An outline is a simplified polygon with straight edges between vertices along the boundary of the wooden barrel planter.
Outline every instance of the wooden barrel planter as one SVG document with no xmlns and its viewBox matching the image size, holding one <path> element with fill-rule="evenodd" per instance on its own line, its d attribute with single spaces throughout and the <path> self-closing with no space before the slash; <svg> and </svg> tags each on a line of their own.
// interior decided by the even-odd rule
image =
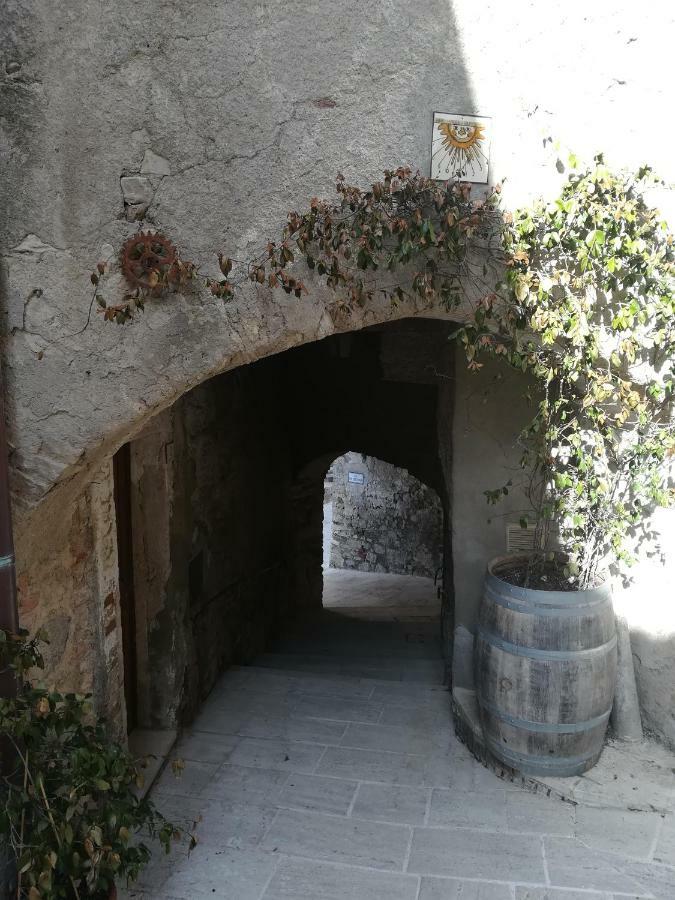
<svg viewBox="0 0 675 900">
<path fill-rule="evenodd" d="M 603 585 L 586 591 L 551 591 L 518 587 L 500 577 L 514 564 L 523 563 L 523 557 L 500 557 L 488 565 L 477 634 L 475 655 L 477 694 L 484 736 L 489 750 L 503 763 L 523 773 L 556 776 L 576 776 L 592 767 L 601 754 L 613 700 L 616 676 L 617 642 L 610 587 Z"/>
</svg>

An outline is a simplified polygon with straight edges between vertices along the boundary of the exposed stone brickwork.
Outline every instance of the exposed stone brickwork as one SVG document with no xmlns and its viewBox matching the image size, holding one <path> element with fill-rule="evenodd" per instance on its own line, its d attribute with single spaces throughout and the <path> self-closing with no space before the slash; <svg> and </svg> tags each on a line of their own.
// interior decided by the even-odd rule
<svg viewBox="0 0 675 900">
<path fill-rule="evenodd" d="M 404 470 L 372 457 L 350 452 L 333 461 L 326 480 L 326 499 L 332 503 L 332 532 L 330 566 L 377 572 L 435 577 L 442 565 L 442 536 L 443 514 L 440 500 L 435 492 Z"/>
</svg>

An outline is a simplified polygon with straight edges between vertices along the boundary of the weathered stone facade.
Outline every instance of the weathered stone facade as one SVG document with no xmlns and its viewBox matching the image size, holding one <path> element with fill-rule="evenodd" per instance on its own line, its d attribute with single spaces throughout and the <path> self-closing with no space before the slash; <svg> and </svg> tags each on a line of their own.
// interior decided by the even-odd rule
<svg viewBox="0 0 675 900">
<path fill-rule="evenodd" d="M 638 10 L 630 2 L 570 3 L 534 14 L 532 3 L 388 0 L 221 4 L 198 0 L 190 5 L 120 1 L 112 5 L 7 0 L 1 39 L 3 216 L 0 225 L 0 287 L 6 339 L 3 347 L 23 622 L 51 624 L 50 676 L 64 686 L 92 689 L 117 722 L 124 720 L 110 459 L 121 444 L 139 438 L 149 455 L 134 451 L 135 476 L 148 504 L 135 512 L 139 529 L 156 537 L 140 557 L 139 619 L 151 633 L 166 607 L 181 630 L 165 701 L 148 692 L 146 711 L 173 710 L 189 654 L 188 575 L 203 551 L 205 593 L 224 591 L 222 605 L 249 609 L 257 581 L 244 539 L 205 521 L 220 514 L 210 473 L 222 470 L 221 450 L 183 443 L 206 411 L 187 413 L 182 395 L 226 371 L 232 379 L 249 363 L 335 335 L 334 358 L 348 361 L 349 332 L 408 317 L 449 319 L 441 311 L 408 304 L 391 310 L 378 296 L 348 319 L 327 312 L 322 288 L 309 277 L 310 295 L 299 300 L 247 284 L 228 306 L 197 292 L 153 302 L 131 327 L 110 327 L 92 310 L 89 274 L 99 258 L 114 259 L 122 243 L 141 225 L 167 231 L 187 257 L 212 274 L 218 249 L 244 260 L 278 234 L 287 212 L 331 191 L 336 170 L 366 186 L 385 168 L 405 162 L 428 172 L 433 110 L 486 114 L 495 118 L 490 180 L 506 177 L 505 204 L 511 207 L 540 192 L 551 195 L 566 161 L 565 144 L 587 158 L 601 149 L 613 165 L 652 164 L 669 183 L 674 175 L 670 141 L 654 137 L 670 104 L 670 7 L 658 3 Z M 291 458 L 288 488 L 289 554 L 306 597 L 319 586 L 322 477 L 330 460 L 350 448 L 402 465 L 437 489 L 446 515 L 444 632 L 450 649 L 456 624 L 470 642 L 485 561 L 504 548 L 504 518 L 489 518 L 481 492 L 508 479 L 517 457 L 513 442 L 522 411 L 523 388 L 517 379 L 495 383 L 494 373 L 438 370 L 423 336 L 391 333 L 374 364 L 382 383 L 399 369 L 386 400 L 390 418 L 408 408 L 429 427 L 415 435 L 367 431 L 372 408 L 358 414 L 363 442 L 355 440 L 354 410 L 340 407 L 331 440 L 322 425 L 309 429 L 327 386 L 295 374 L 283 429 Z M 662 686 L 675 683 L 674 624 L 647 613 L 668 582 L 661 570 L 653 580 L 635 586 L 630 609 L 642 703 L 648 722 L 661 737 L 675 743 L 671 696 Z M 189 673 L 189 696 L 205 690 L 214 668 L 235 656 L 212 605 L 196 602 L 194 627 L 223 639 L 228 647 L 202 659 L 205 674 Z M 258 431 L 247 420 L 247 441 L 238 450 L 263 464 L 272 431 Z M 265 532 L 264 512 L 246 501 L 241 527 Z M 211 541 L 243 553 L 241 570 L 234 574 L 220 552 L 205 549 Z M 336 397 L 357 368 L 345 365 Z M 236 602 L 228 578 L 243 578 Z M 415 386 L 429 406 L 416 409 Z M 501 515 L 521 505 L 515 493 Z M 433 386 L 433 402 L 422 388 L 425 377 Z"/>
<path fill-rule="evenodd" d="M 130 445 L 134 592 L 137 723 L 144 727 L 168 727 L 190 720 L 225 666 L 248 661 L 263 650 L 286 620 L 321 605 L 322 577 L 321 523 L 326 470 L 344 451 L 343 441 L 415 473 L 431 496 L 449 493 L 438 449 L 439 422 L 451 421 L 441 403 L 437 376 L 421 378 L 422 366 L 415 373 L 414 351 L 399 372 L 384 364 L 397 345 L 425 346 L 439 376 L 452 370 L 452 352 L 445 323 L 407 322 L 366 331 L 350 338 L 336 337 L 265 360 L 205 382 L 152 420 Z M 57 527 L 22 573 L 21 609 L 33 608 L 30 625 L 49 624 L 56 614 L 71 617 L 73 632 L 59 665 L 49 674 L 65 687 L 88 687 L 97 677 L 102 685 L 95 691 L 99 709 L 122 723 L 124 678 L 120 634 L 123 615 L 115 582 L 116 553 L 105 548 L 114 531 L 113 499 L 110 465 L 100 485 L 93 486 L 78 503 L 95 524 L 90 528 L 75 520 L 90 543 L 71 548 L 63 561 Z M 107 654 L 81 652 L 82 647 L 95 647 L 86 629 L 100 621 Z M 54 602 L 32 600 L 33 583 L 50 587 Z M 81 587 L 74 604 L 66 591 L 75 577 Z M 302 390 L 312 410 L 311 418 L 298 400 Z M 113 590 L 107 583 L 108 563 L 101 573 L 96 567 L 109 560 Z M 108 530 L 99 534 L 98 520 L 106 521 Z M 401 432 L 401 418 L 411 427 Z"/>
<path fill-rule="evenodd" d="M 442 547 L 443 513 L 439 498 L 432 490 L 407 472 L 375 458 L 350 452 L 335 460 L 328 471 L 325 486 L 325 498 L 332 506 L 332 526 L 330 538 L 330 566 L 337 568 L 349 568 L 363 571 L 436 577 L 442 567 Z"/>
</svg>

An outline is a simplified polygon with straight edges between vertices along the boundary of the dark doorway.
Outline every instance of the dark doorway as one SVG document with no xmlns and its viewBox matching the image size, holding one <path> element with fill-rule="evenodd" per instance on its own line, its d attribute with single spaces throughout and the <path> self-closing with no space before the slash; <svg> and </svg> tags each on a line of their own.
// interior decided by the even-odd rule
<svg viewBox="0 0 675 900">
<path fill-rule="evenodd" d="M 116 513 L 121 621 L 124 665 L 124 687 L 127 716 L 127 731 L 131 732 L 137 725 L 138 712 L 137 695 L 137 667 L 133 556 L 132 518 L 131 511 L 131 459 L 130 444 L 125 444 L 113 457 L 114 487 L 114 494 Z"/>
</svg>

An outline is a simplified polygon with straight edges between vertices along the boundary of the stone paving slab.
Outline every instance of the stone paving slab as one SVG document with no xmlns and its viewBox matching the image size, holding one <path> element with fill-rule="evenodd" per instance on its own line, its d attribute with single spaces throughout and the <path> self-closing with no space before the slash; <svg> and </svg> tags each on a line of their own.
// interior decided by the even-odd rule
<svg viewBox="0 0 675 900">
<path fill-rule="evenodd" d="M 534 888 L 521 886 L 516 886 L 515 893 L 515 900 L 613 900 L 613 896 L 605 892 L 585 891 L 579 891 L 542 887 L 538 887 Z"/>
<path fill-rule="evenodd" d="M 366 781 L 415 786 L 425 785 L 426 771 L 426 758 L 421 756 L 386 751 L 328 747 L 317 769 L 317 773 Z"/>
<path fill-rule="evenodd" d="M 347 728 L 340 742 L 341 746 L 362 749 L 393 751 L 410 754 L 426 754 L 447 749 L 451 743 L 447 728 L 428 728 L 423 730 L 403 725 L 361 724 L 351 724 Z"/>
<path fill-rule="evenodd" d="M 284 667 L 294 671 L 310 671 L 319 674 L 328 672 L 351 676 L 398 681 L 428 682 L 433 679 L 439 683 L 443 681 L 445 670 L 445 663 L 439 659 L 423 659 L 409 658 L 403 661 L 398 657 L 384 657 L 374 663 L 371 657 L 353 657 L 346 661 L 336 661 L 334 657 L 329 657 L 319 654 L 289 654 L 265 653 L 255 661 L 260 665 L 272 668 Z"/>
<path fill-rule="evenodd" d="M 321 860 L 335 861 L 375 869 L 402 871 L 410 839 L 410 829 L 403 826 L 369 822 L 317 813 L 282 809 L 269 830 L 261 846 L 270 852 Z"/>
<path fill-rule="evenodd" d="M 224 802 L 236 801 L 257 804 L 277 801 L 289 778 L 289 773 L 273 769 L 253 768 L 229 764 L 225 764 L 219 768 L 217 773 L 202 790 L 202 796 L 206 799 Z"/>
<path fill-rule="evenodd" d="M 302 860 L 282 860 L 264 896 L 264 900 L 345 900 L 417 900 L 418 879 L 410 876 L 379 872 Z"/>
<path fill-rule="evenodd" d="M 421 878 L 421 886 L 418 900 L 514 900 L 510 885 L 485 882 L 453 879 L 425 878 Z"/>
<path fill-rule="evenodd" d="M 622 857 L 601 853 L 588 848 L 575 838 L 545 836 L 543 840 L 547 865 L 548 877 L 552 885 L 563 887 L 588 888 L 627 894 L 637 897 L 649 896 L 649 892 L 639 880 L 630 876 L 623 868 Z"/>
<path fill-rule="evenodd" d="M 372 784 L 360 783 L 351 814 L 355 818 L 412 825 L 424 825 L 428 814 L 430 794 L 429 789 L 385 784 Z"/>
<path fill-rule="evenodd" d="M 199 845 L 189 856 L 184 845 L 168 857 L 158 852 L 133 891 L 120 892 L 122 900 L 202 900 L 205 896 L 233 900 L 630 900 L 675 900 L 675 817 L 667 808 L 675 791 L 666 756 L 641 747 L 630 753 L 613 747 L 607 758 L 617 771 L 593 770 L 587 779 L 565 779 L 567 792 L 576 792 L 573 804 L 525 790 L 521 783 L 504 780 L 476 761 L 455 736 L 451 723 L 449 696 L 442 686 L 308 672 L 260 671 L 242 669 L 225 674 L 192 727 L 178 742 L 173 755 L 186 765 L 179 778 L 167 767 L 153 789 L 153 798 L 169 818 L 194 830 Z M 410 630 L 403 623 L 399 629 L 387 629 L 385 660 L 397 640 L 409 645 Z M 342 634 L 349 640 L 349 627 L 332 613 L 328 624 L 337 654 Z M 631 767 L 647 773 L 648 790 L 643 793 L 640 779 L 630 778 Z M 376 640 L 372 622 L 359 622 L 360 634 Z M 636 800 L 649 799 L 639 812 L 628 809 Z M 432 631 L 421 630 L 421 640 L 432 639 Z M 657 812 L 648 804 L 658 800 Z"/>
<path fill-rule="evenodd" d="M 541 841 L 528 836 L 460 829 L 420 828 L 415 830 L 408 867 L 408 871 L 419 874 L 442 875 L 463 878 L 491 879 L 513 882 L 520 881 L 546 883 Z"/>
<path fill-rule="evenodd" d="M 229 763 L 268 769 L 272 768 L 282 771 L 310 774 L 314 772 L 324 753 L 326 748 L 320 745 L 299 742 L 252 738 L 242 738 L 229 756 Z"/>
<path fill-rule="evenodd" d="M 189 898 L 193 900 L 211 900 L 215 897 L 242 900 L 259 900 L 270 881 L 277 867 L 278 860 L 266 853 L 225 849 L 215 850 L 210 847 L 198 847 L 194 852 L 188 864 L 178 867 L 165 881 L 163 887 L 163 895 Z"/>
<path fill-rule="evenodd" d="M 670 814 L 663 817 L 661 828 L 657 836 L 656 844 L 654 850 L 654 860 L 658 862 L 675 865 L 675 814 Z"/>
<path fill-rule="evenodd" d="M 312 775 L 291 775 L 288 780 L 278 800 L 279 806 L 291 808 L 313 810 L 338 815 L 347 815 L 355 798 L 359 783 L 335 778 Z"/>
<path fill-rule="evenodd" d="M 612 852 L 622 856 L 648 859 L 654 848 L 663 823 L 663 816 L 658 813 L 598 808 L 578 805 L 576 809 L 575 837 L 585 845 L 593 849 Z"/>
<path fill-rule="evenodd" d="M 283 738 L 288 740 L 314 743 L 323 745 L 330 744 L 339 744 L 348 726 L 346 722 L 332 721 L 293 715 L 285 717 L 270 717 L 252 716 L 246 717 L 237 725 L 236 734 L 246 737 L 272 739 Z"/>
</svg>

